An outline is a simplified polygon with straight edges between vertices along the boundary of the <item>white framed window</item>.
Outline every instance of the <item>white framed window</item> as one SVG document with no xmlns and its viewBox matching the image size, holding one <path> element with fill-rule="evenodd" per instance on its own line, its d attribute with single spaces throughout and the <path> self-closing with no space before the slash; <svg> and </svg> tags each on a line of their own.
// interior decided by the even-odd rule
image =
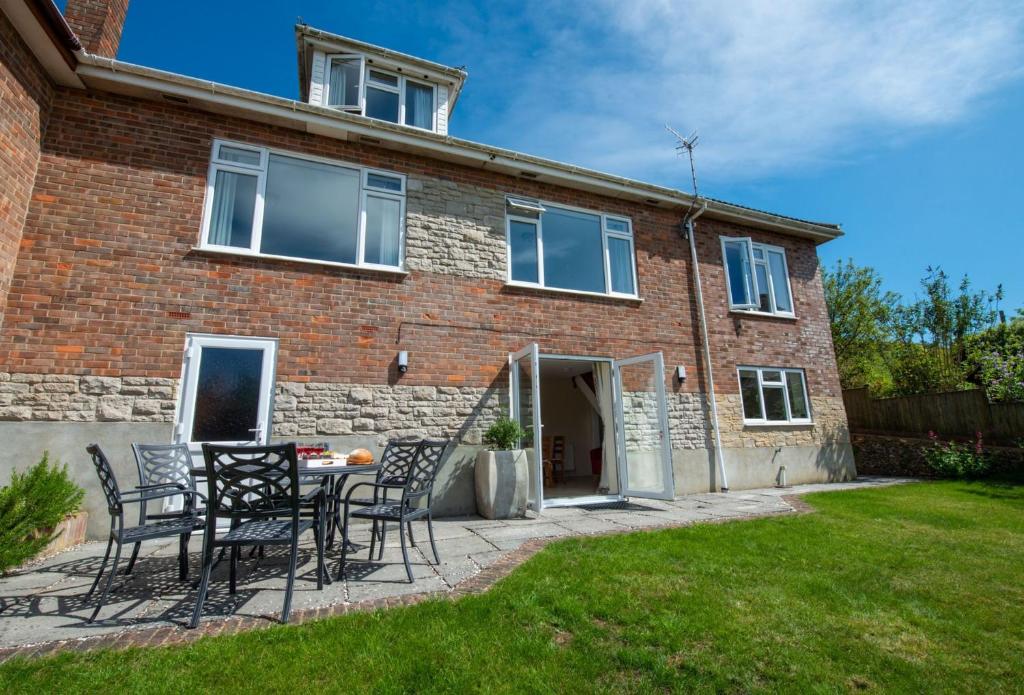
<svg viewBox="0 0 1024 695">
<path fill-rule="evenodd" d="M 402 124 L 430 131 L 436 131 L 436 88 L 433 84 L 414 80 L 402 75 L 373 67 L 368 65 L 365 72 L 364 115 L 371 118 Z"/>
<path fill-rule="evenodd" d="M 338 265 L 401 270 L 403 259 L 406 178 L 400 174 L 367 169 L 330 160 L 266 148 L 214 140 L 199 248 L 253 255 L 309 261 Z"/>
<path fill-rule="evenodd" d="M 774 424 L 810 424 L 812 420 L 805 375 L 803 369 L 741 366 L 738 370 L 739 381 L 744 423 L 753 425 Z"/>
<path fill-rule="evenodd" d="M 327 56 L 325 69 L 326 73 L 323 85 L 323 105 L 349 111 L 362 112 L 362 79 L 364 72 L 364 59 L 362 55 L 348 54 L 336 54 Z"/>
<path fill-rule="evenodd" d="M 509 284 L 584 293 L 636 298 L 638 294 L 634 244 L 631 220 L 624 217 L 510 196 L 507 200 L 506 229 L 507 253 L 507 280 Z"/>
<path fill-rule="evenodd" d="M 780 247 L 757 243 L 748 238 L 721 237 L 723 260 L 726 271 L 726 282 L 730 309 L 748 311 L 756 313 L 791 317 L 795 316 L 785 250 Z"/>
</svg>

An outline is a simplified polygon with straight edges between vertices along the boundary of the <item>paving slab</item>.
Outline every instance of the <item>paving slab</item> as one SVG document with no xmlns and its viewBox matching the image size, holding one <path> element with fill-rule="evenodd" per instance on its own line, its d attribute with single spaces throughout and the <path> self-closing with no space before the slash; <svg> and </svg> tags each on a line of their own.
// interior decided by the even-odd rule
<svg viewBox="0 0 1024 695">
<path fill-rule="evenodd" d="M 316 550 L 310 533 L 301 540 L 293 601 L 293 611 L 337 606 L 378 605 L 378 600 L 423 593 L 445 594 L 476 583 L 490 571 L 496 579 L 510 568 L 505 558 L 531 540 L 625 531 L 794 511 L 784 496 L 810 492 L 853 489 L 908 482 L 914 479 L 866 478 L 850 483 L 820 484 L 725 493 L 705 493 L 664 501 L 638 500 L 643 510 L 601 510 L 592 512 L 570 507 L 553 508 L 523 520 L 486 520 L 474 516 L 435 520 L 435 537 L 442 562 L 434 566 L 424 523 L 413 524 L 418 546 L 409 549 L 415 582 L 407 583 L 395 526 L 390 527 L 382 560 L 368 560 L 370 524 L 354 524 L 349 534 L 359 548 L 350 555 L 345 579 L 316 590 Z M 199 575 L 201 535 L 192 537 L 189 581 L 178 582 L 177 541 L 144 542 L 133 575 L 115 577 L 114 589 L 96 624 L 86 624 L 95 600 L 84 596 L 99 568 L 106 542 L 86 543 L 0 578 L 0 649 L 171 626 L 177 630 L 190 619 L 197 594 L 192 585 Z M 287 550 L 269 547 L 262 558 L 244 552 L 239 567 L 236 595 L 228 592 L 228 562 L 219 563 L 212 575 L 209 594 L 203 610 L 204 623 L 231 618 L 257 618 L 254 625 L 264 625 L 278 618 L 284 598 Z M 340 555 L 337 545 L 326 554 L 328 573 L 335 578 Z M 516 562 L 533 551 L 522 551 Z"/>
</svg>

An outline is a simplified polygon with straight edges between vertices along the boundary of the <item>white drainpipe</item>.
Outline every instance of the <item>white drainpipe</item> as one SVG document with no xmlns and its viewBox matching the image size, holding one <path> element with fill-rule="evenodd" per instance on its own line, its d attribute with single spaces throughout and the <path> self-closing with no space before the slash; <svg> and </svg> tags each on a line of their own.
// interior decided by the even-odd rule
<svg viewBox="0 0 1024 695">
<path fill-rule="evenodd" d="M 704 202 L 701 207 L 688 215 L 684 221 L 689 242 L 694 280 L 695 292 L 699 313 L 699 320 L 703 343 L 703 348 L 707 378 L 711 412 L 715 443 L 715 454 L 721 480 L 720 488 L 722 492 L 728 491 L 728 484 L 721 441 L 716 397 L 715 392 L 710 347 L 704 307 L 695 238 L 694 221 L 706 211 L 708 203 Z"/>
</svg>

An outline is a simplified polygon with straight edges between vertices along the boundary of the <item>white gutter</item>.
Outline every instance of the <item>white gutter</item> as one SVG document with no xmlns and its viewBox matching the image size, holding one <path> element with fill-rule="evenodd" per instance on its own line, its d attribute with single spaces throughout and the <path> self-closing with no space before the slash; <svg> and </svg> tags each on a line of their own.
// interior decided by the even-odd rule
<svg viewBox="0 0 1024 695">
<path fill-rule="evenodd" d="M 707 203 L 703 202 L 701 207 L 688 215 L 684 221 L 689 242 L 693 272 L 696 300 L 698 307 L 700 330 L 702 335 L 703 347 L 714 436 L 714 444 L 715 454 L 721 480 L 720 491 L 728 492 L 728 483 L 721 441 L 718 413 L 713 376 L 713 370 L 708 332 L 704 305 L 695 238 L 694 221 L 707 210 Z"/>
</svg>

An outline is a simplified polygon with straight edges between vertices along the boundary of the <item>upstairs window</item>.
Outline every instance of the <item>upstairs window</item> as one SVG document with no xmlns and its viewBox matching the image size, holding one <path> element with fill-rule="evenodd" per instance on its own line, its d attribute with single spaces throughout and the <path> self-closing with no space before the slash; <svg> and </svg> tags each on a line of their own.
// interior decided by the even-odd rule
<svg viewBox="0 0 1024 695">
<path fill-rule="evenodd" d="M 507 205 L 508 280 L 510 284 L 533 286 L 580 292 L 633 297 L 637 297 L 633 239 L 630 219 L 515 198 L 508 198 Z"/>
<path fill-rule="evenodd" d="M 751 238 L 737 238 L 721 237 L 724 264 L 727 272 L 727 286 L 730 308 L 758 313 L 792 317 L 794 313 L 785 252 L 782 248 L 752 242 Z"/>
<path fill-rule="evenodd" d="M 201 247 L 260 255 L 350 265 L 397 269 L 401 267 L 405 195 L 405 180 L 402 176 L 268 149 L 215 141 L 211 164 Z"/>
<path fill-rule="evenodd" d="M 355 55 L 336 55 L 328 57 L 327 68 L 327 78 L 324 84 L 324 101 L 325 105 L 348 110 L 360 111 L 361 107 L 360 95 L 361 91 L 361 77 L 363 73 L 363 60 L 361 56 Z"/>
<path fill-rule="evenodd" d="M 740 367 L 738 371 L 744 420 L 745 424 L 807 424 L 812 422 L 804 372 L 799 369 L 792 369 L 749 367 Z"/>
<path fill-rule="evenodd" d="M 386 73 L 373 69 L 368 69 L 367 76 L 365 115 L 371 118 L 397 123 L 399 122 L 400 101 L 399 76 Z"/>
</svg>

